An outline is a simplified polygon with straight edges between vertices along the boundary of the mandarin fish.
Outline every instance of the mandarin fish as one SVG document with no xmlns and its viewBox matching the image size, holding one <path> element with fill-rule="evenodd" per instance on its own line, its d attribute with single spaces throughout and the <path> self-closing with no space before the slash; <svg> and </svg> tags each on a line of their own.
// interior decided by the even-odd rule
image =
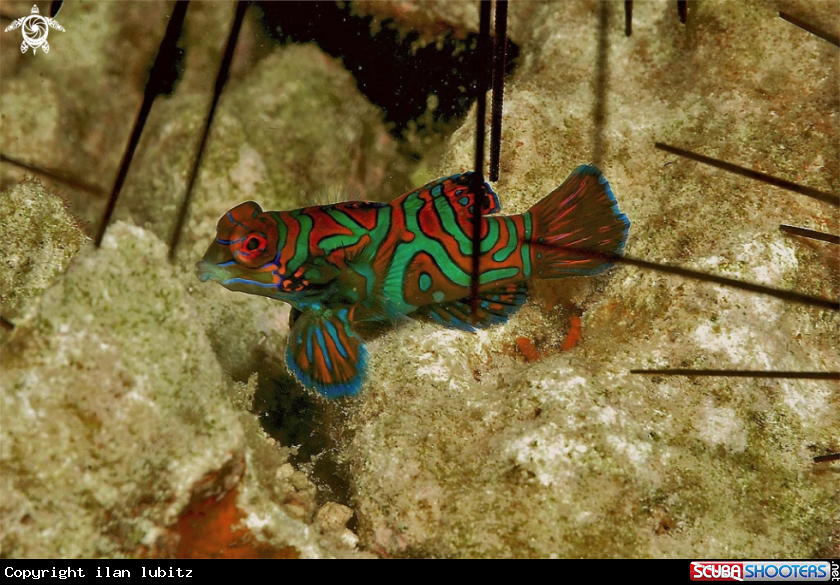
<svg viewBox="0 0 840 585">
<path fill-rule="evenodd" d="M 353 324 L 368 321 L 394 321 L 405 314 L 424 318 L 452 328 L 469 331 L 505 321 L 526 302 L 527 280 L 598 274 L 610 266 L 609 260 L 621 253 L 631 224 L 619 208 L 605 176 L 595 166 L 583 165 L 574 170 L 565 182 L 522 215 L 495 215 L 501 208 L 498 197 L 485 182 L 480 228 L 481 239 L 477 306 L 471 303 L 473 209 L 476 196 L 472 171 L 438 179 L 387 203 L 355 201 L 283 211 L 263 211 L 255 201 L 238 204 L 219 219 L 216 238 L 195 268 L 201 281 L 214 280 L 229 290 L 261 295 L 286 302 L 293 307 L 286 353 L 287 367 L 301 384 L 329 398 L 359 393 L 369 359 L 363 342 Z"/>
</svg>

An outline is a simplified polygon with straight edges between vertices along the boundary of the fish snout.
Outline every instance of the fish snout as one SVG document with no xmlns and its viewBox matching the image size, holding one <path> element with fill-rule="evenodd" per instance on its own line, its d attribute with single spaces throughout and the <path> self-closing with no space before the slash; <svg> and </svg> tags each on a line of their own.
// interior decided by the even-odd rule
<svg viewBox="0 0 840 585">
<path fill-rule="evenodd" d="M 201 282 L 205 282 L 211 278 L 211 271 L 212 265 L 206 261 L 202 260 L 195 264 L 196 275 Z"/>
<path fill-rule="evenodd" d="M 195 266 L 196 274 L 200 281 L 215 280 L 221 282 L 226 278 L 227 271 L 223 266 L 231 262 L 233 258 L 227 246 L 222 245 L 218 242 L 213 242 L 206 251 L 201 261 L 197 262 Z"/>
</svg>

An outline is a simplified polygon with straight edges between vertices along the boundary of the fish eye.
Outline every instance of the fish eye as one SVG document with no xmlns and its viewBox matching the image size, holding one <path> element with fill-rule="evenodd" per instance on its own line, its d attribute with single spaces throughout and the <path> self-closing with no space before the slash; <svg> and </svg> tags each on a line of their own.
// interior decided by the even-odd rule
<svg viewBox="0 0 840 585">
<path fill-rule="evenodd" d="M 253 235 L 246 238 L 246 249 L 250 251 L 255 250 L 260 247 L 260 239 Z"/>
<path fill-rule="evenodd" d="M 256 232 L 252 232 L 242 240 L 240 245 L 242 254 L 248 257 L 252 258 L 262 253 L 265 249 L 267 245 L 267 239 L 262 233 Z"/>
<path fill-rule="evenodd" d="M 268 240 L 265 234 L 258 232 L 252 232 L 235 242 L 233 251 L 234 256 L 239 262 L 247 266 L 252 267 L 261 263 L 264 259 L 263 257 L 266 252 L 268 245 Z"/>
</svg>

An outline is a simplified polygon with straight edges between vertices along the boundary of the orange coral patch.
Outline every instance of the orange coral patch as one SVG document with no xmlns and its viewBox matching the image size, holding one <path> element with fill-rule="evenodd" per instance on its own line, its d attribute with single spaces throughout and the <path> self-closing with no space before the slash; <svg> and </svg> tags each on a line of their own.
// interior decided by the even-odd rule
<svg viewBox="0 0 840 585">
<path fill-rule="evenodd" d="M 176 556 L 180 558 L 298 558 L 299 552 L 292 546 L 279 548 L 258 541 L 250 531 L 240 523 L 245 516 L 236 504 L 237 489 L 233 488 L 220 498 L 213 497 L 191 504 L 182 514 L 177 524 L 176 531 L 180 538 Z"/>
<path fill-rule="evenodd" d="M 541 357 L 531 340 L 526 337 L 518 337 L 516 341 L 517 348 L 519 351 L 525 358 L 527 362 L 535 361 Z"/>
<path fill-rule="evenodd" d="M 581 327 L 581 318 L 577 315 L 571 315 L 571 322 L 569 331 L 561 347 L 561 351 L 567 351 L 573 349 L 580 341 L 582 336 Z"/>
</svg>

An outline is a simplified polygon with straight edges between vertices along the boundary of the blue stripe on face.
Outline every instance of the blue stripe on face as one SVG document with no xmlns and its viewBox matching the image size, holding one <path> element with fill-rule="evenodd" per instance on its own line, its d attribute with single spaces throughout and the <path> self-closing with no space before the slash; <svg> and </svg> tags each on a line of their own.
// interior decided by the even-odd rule
<svg viewBox="0 0 840 585">
<path fill-rule="evenodd" d="M 229 210 L 226 214 L 227 217 L 230 222 L 236 225 L 248 229 L 245 225 L 233 218 L 233 217 Z"/>
<path fill-rule="evenodd" d="M 218 238 L 219 237 L 215 238 L 216 242 L 222 245 L 228 246 L 232 244 L 241 242 L 245 240 L 247 236 L 243 236 L 243 237 L 233 240 L 226 240 Z"/>
<path fill-rule="evenodd" d="M 233 278 L 221 282 L 222 285 L 227 285 L 233 283 L 237 283 L 249 285 L 253 285 L 262 287 L 267 288 L 276 288 L 276 285 L 269 283 L 263 283 L 256 281 L 240 278 Z"/>
</svg>

